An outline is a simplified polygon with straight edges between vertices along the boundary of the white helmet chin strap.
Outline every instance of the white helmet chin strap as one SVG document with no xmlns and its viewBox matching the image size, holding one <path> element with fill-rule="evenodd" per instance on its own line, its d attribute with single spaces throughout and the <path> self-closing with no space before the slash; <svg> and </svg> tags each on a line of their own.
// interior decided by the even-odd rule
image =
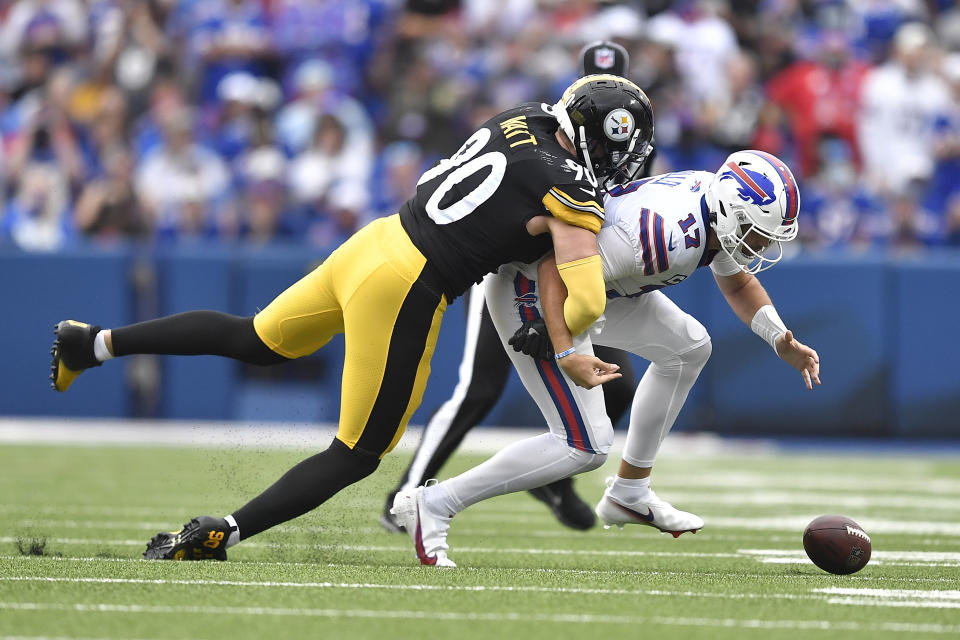
<svg viewBox="0 0 960 640">
<path fill-rule="evenodd" d="M 562 99 L 552 107 L 554 117 L 557 119 L 560 129 L 567 137 L 573 146 L 576 136 L 573 125 Z M 590 182 L 595 185 L 598 183 L 587 148 L 585 129 L 582 125 L 579 129 L 580 139 L 580 148 L 586 165 L 586 169 Z"/>
<path fill-rule="evenodd" d="M 580 141 L 580 146 L 586 166 L 586 170 L 591 184 L 596 185 L 599 183 L 594 172 L 590 156 L 587 147 L 585 128 L 582 125 L 579 129 Z"/>
</svg>

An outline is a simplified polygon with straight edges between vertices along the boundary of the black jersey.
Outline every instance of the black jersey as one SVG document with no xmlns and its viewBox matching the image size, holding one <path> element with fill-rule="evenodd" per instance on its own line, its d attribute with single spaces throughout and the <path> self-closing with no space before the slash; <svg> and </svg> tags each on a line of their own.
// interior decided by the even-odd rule
<svg viewBox="0 0 960 640">
<path fill-rule="evenodd" d="M 533 262 L 549 251 L 552 245 L 550 235 L 530 236 L 525 225 L 532 217 L 549 214 L 570 224 L 598 232 L 603 220 L 602 196 L 583 166 L 553 137 L 559 125 L 546 104 L 528 103 L 496 115 L 475 132 L 453 156 L 440 162 L 421 176 L 415 195 L 400 208 L 401 221 L 412 241 L 434 267 L 443 280 L 444 292 L 451 300 L 503 264 L 516 261 Z"/>
</svg>

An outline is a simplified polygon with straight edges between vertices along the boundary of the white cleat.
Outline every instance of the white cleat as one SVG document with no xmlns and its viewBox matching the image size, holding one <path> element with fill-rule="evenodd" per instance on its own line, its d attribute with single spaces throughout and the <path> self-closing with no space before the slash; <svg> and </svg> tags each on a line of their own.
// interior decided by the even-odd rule
<svg viewBox="0 0 960 640">
<path fill-rule="evenodd" d="M 688 531 L 694 534 L 704 526 L 703 519 L 694 514 L 678 510 L 669 503 L 660 499 L 651 489 L 640 502 L 625 503 L 610 496 L 610 490 L 613 479 L 609 479 L 607 488 L 595 511 L 605 528 L 615 525 L 622 529 L 627 524 L 640 524 L 653 527 L 665 533 L 670 533 L 675 538 Z"/>
<path fill-rule="evenodd" d="M 422 497 L 424 487 L 418 487 L 411 490 L 401 491 L 396 494 L 391 511 L 410 536 L 414 544 L 417 557 L 422 565 L 442 567 L 456 567 L 455 563 L 446 556 L 448 548 L 446 540 L 450 519 L 433 515 L 424 505 Z"/>
</svg>

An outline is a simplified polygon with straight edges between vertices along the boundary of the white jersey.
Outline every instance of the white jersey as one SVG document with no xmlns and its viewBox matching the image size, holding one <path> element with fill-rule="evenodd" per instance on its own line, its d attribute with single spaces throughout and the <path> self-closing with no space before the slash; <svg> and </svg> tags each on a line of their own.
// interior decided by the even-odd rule
<svg viewBox="0 0 960 640">
<path fill-rule="evenodd" d="M 682 282 L 699 267 L 709 264 L 719 275 L 731 275 L 740 269 L 725 253 L 706 250 L 709 226 L 704 194 L 714 176 L 707 171 L 682 171 L 645 178 L 611 190 L 604 202 L 606 215 L 598 240 L 608 298 L 633 297 Z"/>
</svg>

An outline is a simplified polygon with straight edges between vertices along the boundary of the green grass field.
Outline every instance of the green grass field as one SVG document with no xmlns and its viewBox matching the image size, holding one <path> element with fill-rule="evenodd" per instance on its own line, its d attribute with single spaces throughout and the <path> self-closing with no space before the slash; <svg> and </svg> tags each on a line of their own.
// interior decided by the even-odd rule
<svg viewBox="0 0 960 640">
<path fill-rule="evenodd" d="M 346 490 L 317 511 L 232 549 L 227 563 L 146 562 L 139 559 L 146 541 L 157 531 L 175 529 L 191 515 L 229 513 L 309 452 L 286 450 L 0 445 L 0 638 L 493 638 L 643 637 L 655 634 L 681 638 L 868 638 L 960 637 L 960 467 L 949 457 L 850 458 L 837 455 L 723 455 L 683 459 L 674 455 L 661 459 L 653 484 L 662 497 L 703 516 L 708 524 L 700 534 L 676 539 L 647 528 L 577 532 L 562 528 L 541 504 L 520 493 L 473 506 L 454 520 L 449 540 L 458 569 L 420 568 L 407 537 L 385 533 L 377 524 L 384 494 L 399 475 L 410 454 L 389 455 L 376 475 Z M 873 537 L 873 560 L 862 572 L 847 577 L 827 575 L 807 561 L 800 542 L 804 524 L 822 513 L 841 513 L 856 519 Z M 601 494 L 604 477 L 616 469 L 614 459 L 603 468 L 579 478 L 577 488 L 592 504 Z M 443 473 L 450 474 L 482 460 L 482 455 L 458 455 Z"/>
</svg>

